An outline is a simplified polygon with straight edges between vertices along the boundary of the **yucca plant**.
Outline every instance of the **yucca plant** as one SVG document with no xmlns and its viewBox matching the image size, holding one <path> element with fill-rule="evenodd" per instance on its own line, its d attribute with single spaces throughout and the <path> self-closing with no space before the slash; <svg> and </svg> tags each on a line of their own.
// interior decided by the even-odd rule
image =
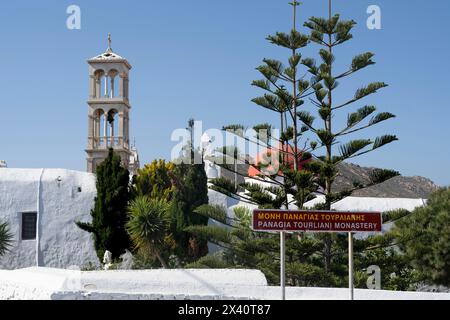
<svg viewBox="0 0 450 320">
<path fill-rule="evenodd" d="M 0 257 L 2 256 L 7 252 L 8 252 L 11 245 L 13 236 L 10 232 L 8 225 L 6 222 L 1 222 L 0 220 Z"/>
<path fill-rule="evenodd" d="M 167 264 L 161 254 L 161 253 L 169 227 L 169 221 L 170 223 L 168 212 L 169 208 L 168 204 L 164 201 L 156 199 L 152 199 L 146 196 L 140 196 L 130 202 L 128 209 L 130 219 L 127 223 L 126 228 L 136 250 L 144 250 L 155 256 L 161 264 L 163 268 L 167 268 Z"/>
</svg>

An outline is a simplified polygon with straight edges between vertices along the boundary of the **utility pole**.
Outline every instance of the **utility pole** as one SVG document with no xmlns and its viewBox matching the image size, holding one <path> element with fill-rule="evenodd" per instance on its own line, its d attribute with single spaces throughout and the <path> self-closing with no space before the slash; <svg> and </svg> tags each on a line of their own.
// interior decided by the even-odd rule
<svg viewBox="0 0 450 320">
<path fill-rule="evenodd" d="M 195 120 L 191 118 L 192 119 L 189 119 L 188 125 L 190 133 L 190 161 L 193 166 L 194 162 L 194 130 Z"/>
</svg>

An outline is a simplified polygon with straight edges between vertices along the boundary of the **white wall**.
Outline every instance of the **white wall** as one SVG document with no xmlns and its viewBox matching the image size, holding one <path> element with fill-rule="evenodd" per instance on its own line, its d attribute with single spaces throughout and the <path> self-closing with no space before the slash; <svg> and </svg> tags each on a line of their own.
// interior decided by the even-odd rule
<svg viewBox="0 0 450 320">
<path fill-rule="evenodd" d="M 98 262 L 93 245 L 93 241 L 90 234 L 80 229 L 75 225 L 75 221 L 91 221 L 90 212 L 93 205 L 96 192 L 95 185 L 95 176 L 91 174 L 61 169 L 0 169 L 0 219 L 8 222 L 14 237 L 14 242 L 10 252 L 0 259 L 0 269 L 14 269 L 39 265 L 50 267 L 65 268 L 71 266 L 83 267 L 90 262 L 94 263 Z M 38 232 L 36 240 L 21 241 L 21 216 L 22 212 L 38 212 Z M 82 192 L 77 192 L 80 187 Z"/>
<path fill-rule="evenodd" d="M 228 299 L 280 299 L 281 291 L 279 287 L 268 286 L 264 276 L 259 270 L 225 269 L 196 269 L 152 270 L 126 271 L 106 271 L 86 272 L 40 268 L 32 268 L 23 270 L 5 271 L 0 271 L 0 300 L 9 299 L 48 299 L 59 300 L 63 299 L 92 300 L 175 300 Z M 356 289 L 355 294 L 355 300 L 377 300 L 381 299 L 396 300 L 421 300 L 425 299 L 442 300 L 450 300 L 450 293 L 398 292 L 390 291 Z M 349 296 L 348 288 L 316 288 L 286 287 L 286 298 L 290 300 L 348 300 Z"/>
</svg>

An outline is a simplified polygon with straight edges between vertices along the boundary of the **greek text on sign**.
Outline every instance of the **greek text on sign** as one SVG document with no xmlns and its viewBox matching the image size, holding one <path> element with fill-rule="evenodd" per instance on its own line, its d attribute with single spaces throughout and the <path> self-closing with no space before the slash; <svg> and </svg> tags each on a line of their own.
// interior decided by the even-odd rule
<svg viewBox="0 0 450 320">
<path fill-rule="evenodd" d="M 253 215 L 253 229 L 257 231 L 299 231 L 322 232 L 380 232 L 382 229 L 382 220 L 381 213 L 375 212 L 350 212 L 328 211 L 302 211 L 268 210 L 254 210 Z"/>
</svg>

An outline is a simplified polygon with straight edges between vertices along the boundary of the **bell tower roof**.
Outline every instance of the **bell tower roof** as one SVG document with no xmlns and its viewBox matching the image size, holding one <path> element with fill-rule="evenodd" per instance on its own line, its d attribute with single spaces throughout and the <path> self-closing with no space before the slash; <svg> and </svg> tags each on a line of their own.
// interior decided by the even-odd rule
<svg viewBox="0 0 450 320">
<path fill-rule="evenodd" d="M 103 53 L 94 57 L 89 59 L 88 63 L 124 63 L 130 70 L 132 67 L 130 64 L 126 59 L 114 52 L 113 51 L 111 47 L 111 36 L 109 33 L 108 38 L 108 46 L 107 50 Z"/>
</svg>

